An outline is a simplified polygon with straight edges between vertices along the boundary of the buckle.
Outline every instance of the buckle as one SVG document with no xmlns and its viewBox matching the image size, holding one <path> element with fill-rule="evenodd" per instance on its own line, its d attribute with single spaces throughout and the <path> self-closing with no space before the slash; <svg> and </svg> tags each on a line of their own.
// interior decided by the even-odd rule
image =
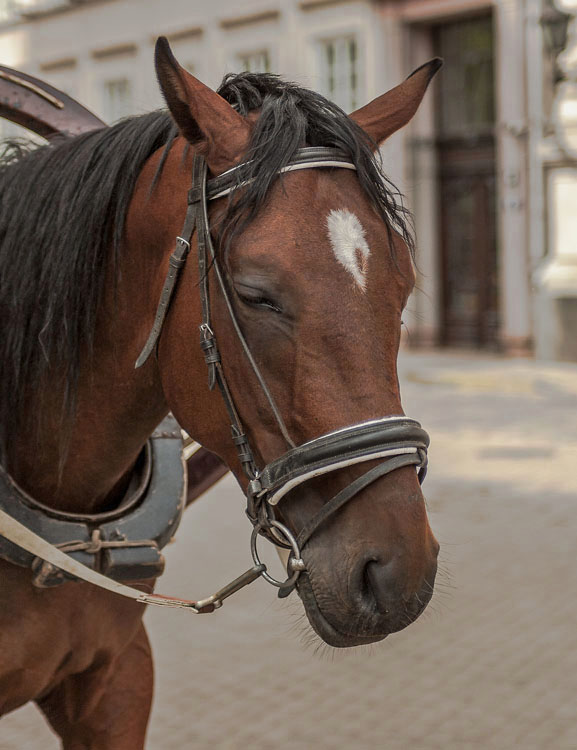
<svg viewBox="0 0 577 750">
<path fill-rule="evenodd" d="M 202 198 L 202 186 L 194 186 L 189 189 L 188 194 L 188 205 L 200 202 Z"/>
</svg>

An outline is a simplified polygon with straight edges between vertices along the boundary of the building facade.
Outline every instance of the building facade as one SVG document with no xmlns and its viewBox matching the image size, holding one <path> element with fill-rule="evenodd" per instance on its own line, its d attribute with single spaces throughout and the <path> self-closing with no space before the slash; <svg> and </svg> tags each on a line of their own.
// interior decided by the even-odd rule
<svg viewBox="0 0 577 750">
<path fill-rule="evenodd" d="M 414 68 L 438 54 L 446 63 L 410 127 L 392 137 L 383 149 L 384 169 L 401 190 L 414 213 L 418 244 L 418 282 L 405 318 L 410 344 L 486 348 L 513 353 L 536 352 L 538 356 L 577 360 L 577 250 L 573 229 L 577 191 L 577 47 L 572 19 L 569 24 L 569 48 L 559 58 L 569 18 L 548 0 L 252 0 L 244 3 L 213 0 L 0 0 L 0 62 L 43 78 L 73 96 L 108 121 L 162 106 L 153 68 L 153 44 L 160 34 L 167 36 L 179 61 L 208 85 L 216 87 L 226 72 L 246 69 L 272 71 L 321 91 L 349 112 L 398 83 Z"/>
</svg>

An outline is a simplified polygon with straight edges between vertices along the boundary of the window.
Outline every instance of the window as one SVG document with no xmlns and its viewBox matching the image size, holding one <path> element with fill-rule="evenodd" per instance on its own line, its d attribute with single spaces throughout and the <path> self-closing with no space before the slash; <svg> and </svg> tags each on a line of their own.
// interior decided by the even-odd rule
<svg viewBox="0 0 577 750">
<path fill-rule="evenodd" d="M 21 13 L 25 16 L 30 15 L 35 16 L 39 14 L 41 15 L 56 10 L 66 9 L 73 4 L 70 0 L 12 0 L 11 4 L 14 6 L 15 10 Z"/>
<path fill-rule="evenodd" d="M 270 62 L 269 55 L 267 50 L 262 50 L 260 51 L 244 54 L 237 55 L 237 67 L 240 71 L 257 72 L 270 72 Z"/>
<path fill-rule="evenodd" d="M 106 122 L 112 123 L 122 118 L 132 114 L 132 94 L 130 81 L 126 78 L 104 81 L 103 94 L 103 116 Z"/>
<path fill-rule="evenodd" d="M 493 21 L 491 16 L 450 21 L 433 29 L 434 48 L 445 61 L 444 76 L 438 90 L 438 101 L 437 122 L 438 134 L 442 139 L 464 138 L 468 140 L 485 136 L 492 136 L 495 124 L 495 84 L 494 63 L 495 59 Z"/>
<path fill-rule="evenodd" d="M 16 13 L 16 7 L 15 0 L 0 0 L 0 22 L 7 21 L 15 17 Z"/>
<path fill-rule="evenodd" d="M 347 113 L 353 111 L 358 107 L 359 91 L 358 46 L 355 36 L 343 36 L 321 41 L 320 44 L 321 93 L 341 107 Z"/>
</svg>

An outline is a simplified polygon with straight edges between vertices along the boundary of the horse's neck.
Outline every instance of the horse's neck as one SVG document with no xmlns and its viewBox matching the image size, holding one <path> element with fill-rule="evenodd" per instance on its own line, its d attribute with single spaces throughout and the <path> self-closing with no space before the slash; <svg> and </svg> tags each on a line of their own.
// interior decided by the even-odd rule
<svg viewBox="0 0 577 750">
<path fill-rule="evenodd" d="M 59 418 L 56 413 L 45 418 L 40 432 L 22 436 L 13 447 L 11 469 L 14 478 L 32 497 L 52 507 L 67 511 L 94 512 L 112 507 L 122 498 L 126 489 L 136 460 L 147 438 L 167 411 L 162 393 L 143 384 L 128 388 L 120 375 L 116 378 L 109 376 L 114 366 L 111 362 L 111 370 L 107 373 L 104 368 L 93 371 L 91 381 L 82 383 L 78 393 L 78 411 L 69 435 L 58 428 Z"/>
<path fill-rule="evenodd" d="M 32 497 L 52 507 L 79 512 L 92 512 L 113 506 L 122 496 L 128 482 L 132 468 L 147 438 L 168 410 L 153 361 L 142 371 L 134 371 L 134 343 L 142 337 L 140 319 L 147 319 L 142 307 L 148 297 L 142 291 L 132 299 L 133 305 L 129 305 L 125 288 L 118 288 L 119 299 L 116 314 L 107 314 L 111 306 L 105 303 L 96 339 L 93 357 L 81 368 L 75 417 L 69 431 L 61 429 L 62 392 L 51 383 L 47 383 L 36 403 L 32 400 L 30 415 L 30 429 L 12 443 L 10 469 L 15 479 Z"/>
<path fill-rule="evenodd" d="M 134 364 L 151 324 L 151 301 L 158 299 L 165 269 L 165 251 L 172 228 L 162 227 L 159 217 L 146 215 L 146 197 L 139 197 L 137 189 L 132 203 L 143 203 L 141 210 L 130 208 L 138 219 L 127 224 L 127 243 L 120 251 L 119 267 L 115 272 L 117 285 L 111 273 L 106 285 L 107 291 L 99 313 L 93 355 L 81 368 L 74 421 L 68 436 L 61 428 L 62 392 L 55 386 L 56 378 L 46 384 L 38 401 L 32 398 L 29 421 L 31 429 L 18 436 L 11 446 L 10 470 L 17 482 L 33 497 L 47 505 L 67 511 L 94 512 L 111 507 L 122 498 L 137 458 L 148 437 L 168 411 L 154 356 L 142 369 L 134 370 Z M 143 182 L 145 196 L 154 167 L 152 163 Z"/>
</svg>

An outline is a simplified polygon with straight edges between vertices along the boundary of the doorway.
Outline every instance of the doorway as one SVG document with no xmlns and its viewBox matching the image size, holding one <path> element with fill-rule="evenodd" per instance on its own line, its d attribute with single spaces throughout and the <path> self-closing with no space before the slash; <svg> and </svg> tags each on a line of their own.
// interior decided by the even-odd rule
<svg viewBox="0 0 577 750">
<path fill-rule="evenodd" d="M 492 15 L 461 19 L 433 27 L 434 52 L 446 61 L 437 85 L 436 119 L 437 181 L 440 213 L 441 293 L 442 306 L 440 340 L 441 345 L 480 348 L 496 348 L 499 336 L 496 207 L 494 40 Z"/>
</svg>

